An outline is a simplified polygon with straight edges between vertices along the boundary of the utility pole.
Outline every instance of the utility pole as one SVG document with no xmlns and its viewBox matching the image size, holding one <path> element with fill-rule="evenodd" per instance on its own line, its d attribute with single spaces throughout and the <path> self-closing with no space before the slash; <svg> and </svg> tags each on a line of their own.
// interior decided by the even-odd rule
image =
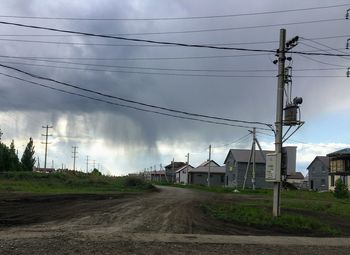
<svg viewBox="0 0 350 255">
<path fill-rule="evenodd" d="M 174 179 L 175 179 L 174 176 L 175 176 L 174 169 L 174 159 L 173 157 L 172 164 L 172 168 L 171 177 L 173 184 L 175 182 Z"/>
<path fill-rule="evenodd" d="M 285 75 L 285 64 L 286 56 L 285 58 L 286 44 L 286 29 L 280 29 L 280 37 L 278 55 L 278 73 L 277 96 L 276 121 L 275 124 L 275 153 L 277 154 L 276 163 L 276 175 L 279 178 L 274 182 L 273 189 L 273 216 L 276 217 L 280 216 L 280 209 L 281 187 L 281 158 L 280 156 L 282 152 L 282 148 L 283 116 L 284 95 Z"/>
<path fill-rule="evenodd" d="M 46 130 L 45 134 L 43 134 L 41 135 L 45 137 L 45 142 L 42 142 L 42 144 L 45 144 L 45 154 L 44 167 L 46 170 L 47 158 L 47 145 L 49 144 L 48 141 L 48 137 L 53 135 L 49 134 L 48 135 L 48 131 L 51 127 L 52 128 L 54 127 L 52 126 L 45 125 L 47 126 L 42 126 L 42 128 L 46 129 Z"/>
<path fill-rule="evenodd" d="M 255 154 L 256 140 L 256 129 L 254 126 L 253 131 L 253 163 L 252 180 L 252 189 L 255 190 L 255 176 L 256 158 L 255 156 L 256 152 Z"/>
<path fill-rule="evenodd" d="M 187 183 L 185 184 L 189 184 L 189 176 L 188 172 L 189 164 L 189 153 L 186 155 L 187 159 L 187 165 L 186 169 Z"/>
<path fill-rule="evenodd" d="M 95 169 L 95 160 L 93 160 L 93 169 Z"/>
<path fill-rule="evenodd" d="M 79 147 L 75 146 L 72 146 L 73 152 L 72 151 L 73 157 L 72 155 L 73 161 L 73 171 L 75 171 L 75 164 L 77 156 L 76 157 L 77 151 L 75 150 Z"/>
<path fill-rule="evenodd" d="M 89 160 L 89 156 L 86 156 L 86 173 L 88 173 Z"/>
<path fill-rule="evenodd" d="M 211 145 L 209 145 L 209 158 L 208 173 L 208 179 L 207 184 L 208 182 L 208 187 L 210 187 L 210 177 L 211 163 Z"/>
</svg>

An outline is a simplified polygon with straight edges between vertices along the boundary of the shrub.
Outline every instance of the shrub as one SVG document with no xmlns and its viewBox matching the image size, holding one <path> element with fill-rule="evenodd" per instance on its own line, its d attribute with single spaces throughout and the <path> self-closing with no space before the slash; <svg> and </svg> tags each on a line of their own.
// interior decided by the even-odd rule
<svg viewBox="0 0 350 255">
<path fill-rule="evenodd" d="M 349 197 L 349 193 L 347 185 L 340 179 L 337 179 L 336 183 L 335 184 L 334 197 L 342 199 L 347 198 Z"/>
</svg>

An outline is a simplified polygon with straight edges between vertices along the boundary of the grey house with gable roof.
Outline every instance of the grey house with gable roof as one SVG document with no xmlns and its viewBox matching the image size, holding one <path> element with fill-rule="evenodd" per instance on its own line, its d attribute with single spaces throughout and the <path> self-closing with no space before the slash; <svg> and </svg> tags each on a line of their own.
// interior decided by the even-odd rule
<svg viewBox="0 0 350 255">
<path fill-rule="evenodd" d="M 244 182 L 247 165 L 249 160 L 250 150 L 238 149 L 230 149 L 224 162 L 226 167 L 225 178 L 225 186 L 230 187 L 242 188 Z M 265 167 L 266 163 L 265 158 L 267 153 L 273 153 L 273 151 L 263 151 L 264 157 L 261 155 L 260 151 L 256 151 L 256 155 L 255 182 L 255 188 L 272 188 L 273 184 L 265 181 Z M 247 174 L 245 187 L 252 188 L 252 164 Z"/>
<path fill-rule="evenodd" d="M 329 189 L 328 180 L 329 170 L 330 164 L 329 157 L 325 156 L 316 156 L 315 158 L 310 164 L 307 168 L 308 172 L 308 185 L 310 190 L 319 191 L 325 191 Z"/>
</svg>

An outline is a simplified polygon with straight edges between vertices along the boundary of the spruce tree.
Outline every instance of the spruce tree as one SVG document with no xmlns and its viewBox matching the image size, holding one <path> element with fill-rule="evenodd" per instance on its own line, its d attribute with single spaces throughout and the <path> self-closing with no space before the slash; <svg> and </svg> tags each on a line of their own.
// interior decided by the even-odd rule
<svg viewBox="0 0 350 255">
<path fill-rule="evenodd" d="M 24 171 L 32 171 L 36 161 L 34 156 L 35 150 L 34 152 L 34 147 L 32 138 L 30 138 L 28 143 L 23 153 L 21 160 L 22 166 Z"/>
<path fill-rule="evenodd" d="M 9 153 L 10 159 L 10 171 L 19 171 L 20 169 L 19 161 L 18 156 L 16 153 L 14 142 L 14 140 L 13 139 L 10 145 Z"/>
</svg>

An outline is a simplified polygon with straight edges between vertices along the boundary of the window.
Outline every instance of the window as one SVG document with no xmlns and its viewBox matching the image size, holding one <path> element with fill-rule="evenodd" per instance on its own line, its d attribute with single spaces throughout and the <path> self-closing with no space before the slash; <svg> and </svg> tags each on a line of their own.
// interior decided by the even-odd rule
<svg viewBox="0 0 350 255">
<path fill-rule="evenodd" d="M 222 184 L 224 181 L 224 177 L 226 176 L 222 175 L 221 176 L 220 180 Z"/>
<path fill-rule="evenodd" d="M 326 182 L 325 179 L 321 179 L 321 185 L 324 186 L 325 186 Z"/>
<path fill-rule="evenodd" d="M 345 167 L 344 160 L 340 159 L 335 159 L 337 160 L 332 160 L 331 163 L 331 172 L 343 172 Z"/>
<path fill-rule="evenodd" d="M 335 183 L 334 179 L 334 175 L 329 176 L 331 177 L 331 187 L 335 186 L 334 185 L 334 181 Z"/>
<path fill-rule="evenodd" d="M 326 171 L 324 166 L 322 166 L 322 172 L 325 173 Z"/>
</svg>

